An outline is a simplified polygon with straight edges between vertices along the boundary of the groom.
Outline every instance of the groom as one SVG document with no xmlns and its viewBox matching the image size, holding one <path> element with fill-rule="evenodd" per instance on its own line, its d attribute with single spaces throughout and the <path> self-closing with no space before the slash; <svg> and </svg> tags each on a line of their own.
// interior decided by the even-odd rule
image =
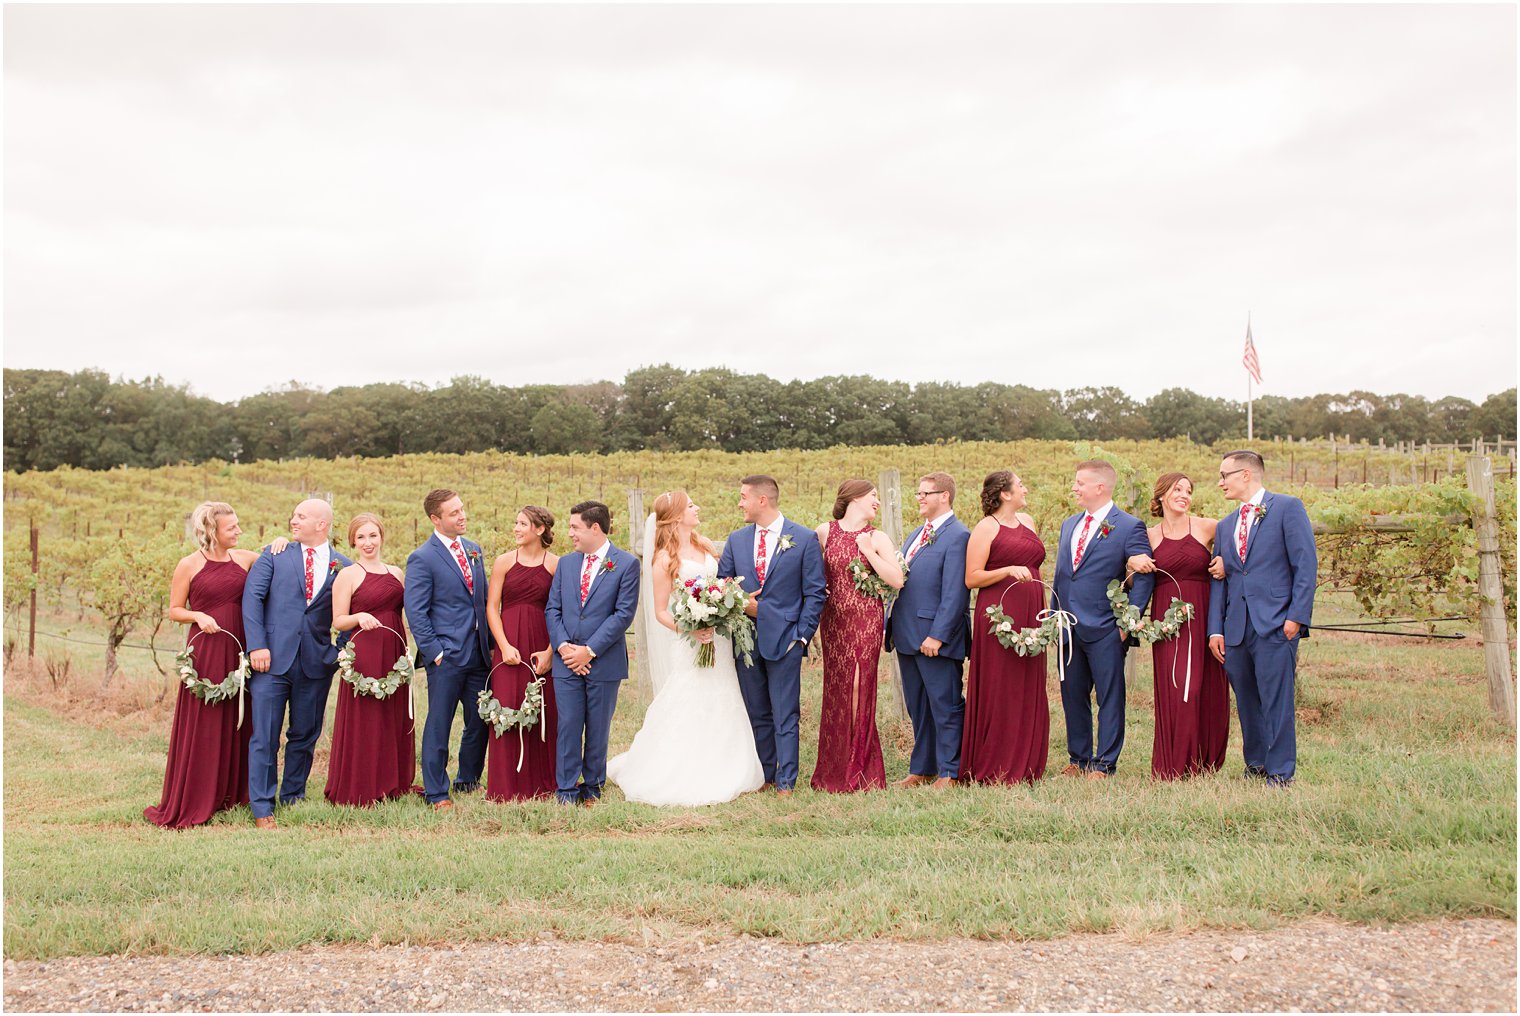
<svg viewBox="0 0 1520 1016">
<path fill-rule="evenodd" d="M 1125 723 L 1124 635 L 1120 632 L 1106 591 L 1111 581 L 1126 579 L 1128 557 L 1152 553 L 1144 522 L 1117 508 L 1112 497 L 1117 477 L 1115 467 L 1103 460 L 1088 460 L 1077 465 L 1072 492 L 1082 510 L 1062 522 L 1053 585 L 1055 606 L 1076 617 L 1075 632 L 1062 633 L 1069 654 L 1060 688 L 1067 729 L 1069 763 L 1060 771 L 1063 776 L 1078 776 L 1085 772 L 1089 780 L 1103 780 L 1114 774 L 1123 744 Z M 1155 579 L 1153 573 L 1135 574 L 1127 601 L 1143 610 L 1150 599 Z M 1098 707 L 1098 741 L 1095 749 L 1091 701 L 1095 693 Z"/>
<path fill-rule="evenodd" d="M 820 620 L 827 591 L 821 551 L 814 531 L 783 518 L 778 509 L 779 487 L 774 477 L 754 474 L 741 480 L 739 506 L 747 525 L 731 534 L 725 544 L 717 570 L 718 578 L 738 577 L 750 598 L 745 611 L 757 620 L 756 649 L 752 665 L 736 654 L 739 682 L 766 782 L 775 786 L 779 796 L 790 796 L 798 777 L 801 664 Z"/>
<path fill-rule="evenodd" d="M 557 749 L 557 800 L 562 804 L 592 806 L 600 799 L 606 777 L 608 741 L 620 683 L 629 675 L 625 634 L 638 607 L 640 562 L 636 556 L 614 547 L 608 538 L 612 521 L 606 504 L 587 500 L 572 507 L 568 530 L 574 551 L 561 559 L 555 573 L 545 613 L 553 656 L 552 665 L 558 720 Z"/>
</svg>

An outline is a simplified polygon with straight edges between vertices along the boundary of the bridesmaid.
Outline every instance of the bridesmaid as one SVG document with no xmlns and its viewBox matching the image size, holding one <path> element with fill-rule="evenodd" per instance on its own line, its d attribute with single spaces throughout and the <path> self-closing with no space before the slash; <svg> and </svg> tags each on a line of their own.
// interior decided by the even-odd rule
<svg viewBox="0 0 1520 1016">
<path fill-rule="evenodd" d="M 1216 520 L 1188 515 L 1193 496 L 1193 482 L 1182 472 L 1167 472 L 1157 480 L 1150 506 L 1152 515 L 1162 520 L 1148 531 L 1153 555 L 1130 558 L 1131 569 L 1140 572 L 1163 570 L 1172 576 L 1157 574 L 1151 617 L 1160 619 L 1177 596 L 1194 605 L 1194 617 L 1173 640 L 1153 644 L 1155 719 L 1152 766 L 1152 778 L 1165 780 L 1217 770 L 1223 766 L 1229 727 L 1229 685 L 1222 666 L 1207 650 L 1206 628 L 1211 590 L 1209 573 Z M 1191 682 L 1186 678 L 1191 658 Z"/>
<path fill-rule="evenodd" d="M 337 681 L 337 703 L 325 796 L 332 804 L 362 806 L 403 796 L 411 791 L 415 772 L 415 724 L 408 711 L 413 688 L 408 683 L 384 700 L 358 695 L 351 685 Z M 355 671 L 369 677 L 384 677 L 407 650 L 406 633 L 402 618 L 404 587 L 401 569 L 383 562 L 384 527 L 380 517 L 365 511 L 354 516 L 348 527 L 348 543 L 357 551 L 357 560 L 339 572 L 332 590 L 333 626 L 340 631 L 354 631 Z"/>
<path fill-rule="evenodd" d="M 1039 569 L 1047 554 L 1030 515 L 1026 514 L 1027 488 L 1014 472 L 998 469 L 985 477 L 980 500 L 985 517 L 974 527 L 967 548 L 965 583 L 977 593 L 973 612 L 972 645 L 967 681 L 960 778 L 981 783 L 1034 783 L 1044 776 L 1049 750 L 1049 713 L 1045 654 L 1023 657 L 999 644 L 990 632 L 985 610 L 998 603 L 1017 628 L 1034 627 L 1045 602 Z"/>
<path fill-rule="evenodd" d="M 819 628 L 823 652 L 823 688 L 817 759 L 810 786 L 819 791 L 844 792 L 885 788 L 885 771 L 876 723 L 877 675 L 884 634 L 884 604 L 857 591 L 848 565 L 858 557 L 893 589 L 902 589 L 905 579 L 890 538 L 869 524 L 881 507 L 877 491 L 869 481 L 856 479 L 840 484 L 832 514 L 834 519 L 816 529 L 823 550 L 827 595 Z"/>
<path fill-rule="evenodd" d="M 241 532 L 235 510 L 223 501 L 199 504 L 191 516 L 191 530 L 200 550 L 179 560 L 171 578 L 169 618 L 192 626 L 188 636 L 199 677 L 219 684 L 237 665 L 244 637 L 241 602 L 248 569 L 258 554 L 235 548 Z M 168 828 L 184 828 L 206 823 L 217 811 L 248 803 L 248 744 L 252 726 L 247 720 L 239 727 L 236 699 L 208 705 L 181 684 L 175 706 L 160 804 L 143 810 L 148 821 Z"/>
<path fill-rule="evenodd" d="M 490 685 L 493 696 L 506 707 L 520 708 L 528 683 L 549 673 L 551 658 L 544 610 L 559 557 L 548 551 L 554 540 L 554 516 L 545 508 L 531 505 L 521 508 L 513 528 L 516 549 L 495 558 L 489 584 L 487 616 L 494 640 Z M 488 737 L 487 799 L 498 801 L 528 800 L 537 797 L 553 797 L 557 788 L 556 765 L 557 723 L 552 679 L 543 684 L 544 720 L 532 730 L 524 730 L 520 745 L 517 736 Z"/>
</svg>

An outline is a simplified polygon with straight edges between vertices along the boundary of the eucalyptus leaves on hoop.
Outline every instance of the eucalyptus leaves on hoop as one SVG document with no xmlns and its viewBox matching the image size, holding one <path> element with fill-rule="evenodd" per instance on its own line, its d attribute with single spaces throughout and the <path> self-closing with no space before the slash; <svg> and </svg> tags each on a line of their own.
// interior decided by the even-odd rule
<svg viewBox="0 0 1520 1016">
<path fill-rule="evenodd" d="M 1064 667 L 1068 644 L 1062 633 L 1074 631 L 1077 620 L 1073 614 L 1058 608 L 1043 608 L 1036 616 L 1037 626 L 1018 628 L 1002 609 L 1002 598 L 1021 581 L 1037 581 L 1051 591 L 1052 600 L 1056 598 L 1053 585 L 1040 580 L 1016 580 L 1005 588 L 997 604 L 987 607 L 984 612 L 989 622 L 989 632 L 1002 647 L 1013 650 L 1018 656 L 1031 656 L 1044 652 L 1050 645 L 1057 645 L 1058 678 L 1064 682 Z"/>
<path fill-rule="evenodd" d="M 348 640 L 339 652 L 337 676 L 354 688 L 354 696 L 368 696 L 382 701 L 392 696 L 415 675 L 410 650 L 405 649 L 391 669 L 382 677 L 373 677 L 357 672 L 355 668 L 356 652 L 355 641 L 366 629 L 360 629 Z M 385 625 L 379 625 L 375 630 L 383 630 L 394 635 L 405 644 L 406 640 L 401 634 Z M 414 717 L 410 692 L 408 698 L 408 717 Z"/>
<path fill-rule="evenodd" d="M 536 724 L 540 725 L 540 739 L 545 741 L 547 718 L 544 708 L 543 689 L 547 678 L 539 676 L 527 684 L 521 708 L 513 709 L 505 706 L 492 695 L 490 688 L 490 672 L 485 686 L 477 696 L 479 717 L 492 729 L 495 736 L 500 737 L 509 730 L 516 729 L 519 734 L 519 758 L 516 771 L 521 772 L 525 749 L 522 731 Z M 499 662 L 492 667 L 491 672 L 504 664 Z M 519 666 L 529 667 L 525 662 Z"/>
<path fill-rule="evenodd" d="M 1151 645 L 1177 638 L 1188 622 L 1194 618 L 1196 612 L 1193 604 L 1176 596 L 1160 619 L 1145 620 L 1142 609 L 1129 602 L 1123 580 L 1115 579 L 1107 586 L 1107 595 L 1119 630 L 1126 636 L 1133 636 Z M 1183 701 L 1187 702 L 1190 694 L 1192 663 L 1192 635 L 1190 631 L 1186 651 L 1186 668 L 1183 689 Z M 1157 573 L 1165 576 L 1182 590 L 1175 577 L 1163 569 L 1155 568 Z M 1177 685 L 1175 673 L 1177 658 L 1173 656 L 1171 680 L 1173 687 Z"/>
<path fill-rule="evenodd" d="M 220 629 L 214 633 L 198 630 L 190 636 L 184 649 L 175 656 L 175 665 L 181 682 L 197 698 L 208 704 L 216 704 L 238 698 L 238 727 L 242 725 L 244 714 L 244 691 L 251 672 L 251 664 L 242 643 L 229 630 Z M 239 649 L 238 666 L 227 674 L 219 684 L 199 676 L 193 660 L 193 647 L 196 639 L 204 634 L 224 634 L 233 639 Z"/>
</svg>

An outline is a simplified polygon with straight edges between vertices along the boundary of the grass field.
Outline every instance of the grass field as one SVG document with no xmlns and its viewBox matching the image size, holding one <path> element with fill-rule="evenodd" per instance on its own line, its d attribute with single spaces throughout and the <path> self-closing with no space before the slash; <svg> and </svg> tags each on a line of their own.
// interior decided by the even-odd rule
<svg viewBox="0 0 1520 1016">
<path fill-rule="evenodd" d="M 861 938 L 1053 937 L 1076 931 L 1148 931 L 1203 926 L 1267 926 L 1309 914 L 1385 922 L 1451 914 L 1514 917 L 1516 893 L 1516 741 L 1488 713 L 1480 649 L 1323 634 L 1304 644 L 1300 675 L 1299 782 L 1286 794 L 1241 779 L 1237 729 L 1225 773 L 1184 783 L 1153 784 L 1148 777 L 1152 718 L 1148 655 L 1130 687 L 1128 739 L 1117 779 L 1102 785 L 1049 778 L 1036 787 L 893 791 L 837 798 L 803 789 L 789 802 L 762 794 L 706 809 L 660 809 L 624 802 L 614 786 L 598 810 L 561 809 L 549 803 L 497 805 L 471 795 L 450 816 L 436 816 L 414 798 L 367 810 L 333 808 L 320 799 L 327 737 L 322 740 L 308 801 L 281 812 L 278 832 L 255 832 L 246 808 L 226 813 L 204 828 L 172 833 L 146 824 L 140 810 L 158 799 L 169 721 L 163 709 L 87 708 L 84 696 L 15 667 L 6 679 L 4 756 L 5 955 L 13 959 L 124 952 L 263 952 L 313 943 L 437 942 L 556 935 L 641 941 L 751 934 L 801 941 Z M 889 780 L 906 772 L 901 730 L 884 692 L 879 713 Z M 811 774 L 818 705 L 818 670 L 804 673 L 802 774 Z M 614 750 L 629 743 L 645 708 L 627 685 L 612 732 Z M 1064 761 L 1063 730 L 1052 676 L 1052 773 Z"/>
</svg>

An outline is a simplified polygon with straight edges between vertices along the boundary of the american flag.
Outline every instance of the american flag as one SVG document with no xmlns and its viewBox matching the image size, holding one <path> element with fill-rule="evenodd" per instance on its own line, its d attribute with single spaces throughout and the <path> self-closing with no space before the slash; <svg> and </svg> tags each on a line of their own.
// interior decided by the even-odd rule
<svg viewBox="0 0 1520 1016">
<path fill-rule="evenodd" d="M 1251 334 L 1250 325 L 1248 321 L 1243 357 L 1243 365 L 1258 385 L 1262 382 L 1259 362 Z"/>
</svg>

